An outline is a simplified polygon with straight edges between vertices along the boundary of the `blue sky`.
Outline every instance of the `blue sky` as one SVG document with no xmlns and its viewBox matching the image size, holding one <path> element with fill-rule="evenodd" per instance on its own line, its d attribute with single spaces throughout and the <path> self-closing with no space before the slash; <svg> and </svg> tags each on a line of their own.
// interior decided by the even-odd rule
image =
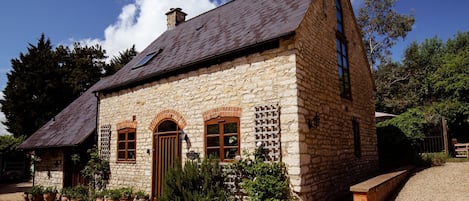
<svg viewBox="0 0 469 201">
<path fill-rule="evenodd" d="M 413 28 L 404 41 L 400 41 L 393 49 L 393 60 L 401 60 L 403 56 L 404 51 L 412 41 L 422 42 L 426 39 L 436 36 L 445 42 L 449 38 L 453 38 L 458 31 L 463 32 L 469 31 L 469 14 L 468 10 L 469 6 L 469 1 L 465 0 L 398 0 L 396 6 L 396 10 L 401 13 L 410 13 L 413 9 L 416 21 Z"/>
<path fill-rule="evenodd" d="M 138 51 L 142 49 L 166 29 L 164 13 L 172 7 L 180 7 L 188 14 L 188 18 L 193 17 L 216 6 L 226 0 L 82 0 L 78 1 L 66 0 L 8 0 L 0 2 L 0 91 L 6 86 L 6 74 L 11 68 L 10 59 L 19 57 L 20 52 L 27 53 L 28 43 L 35 44 L 42 33 L 49 37 L 54 45 L 62 44 L 69 45 L 78 40 L 83 44 L 92 44 L 99 43 L 112 55 L 135 44 Z M 396 5 L 396 9 L 400 12 L 405 13 L 415 12 L 416 22 L 412 31 L 404 41 L 400 41 L 393 49 L 393 59 L 400 59 L 405 48 L 413 41 L 422 41 L 427 38 L 437 36 L 445 40 L 452 37 L 458 31 L 469 31 L 469 1 L 465 0 L 399 0 Z M 360 6 L 362 0 L 352 0 L 352 4 L 356 7 Z"/>
</svg>

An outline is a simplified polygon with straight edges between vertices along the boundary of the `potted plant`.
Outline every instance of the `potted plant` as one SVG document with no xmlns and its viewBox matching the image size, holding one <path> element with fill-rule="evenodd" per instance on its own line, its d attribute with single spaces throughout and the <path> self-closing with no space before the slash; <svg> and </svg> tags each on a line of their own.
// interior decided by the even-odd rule
<svg viewBox="0 0 469 201">
<path fill-rule="evenodd" d="M 33 186 L 28 192 L 28 197 L 29 201 L 43 201 L 43 187 L 39 185 L 35 186 Z"/>
<path fill-rule="evenodd" d="M 71 188 L 67 187 L 66 188 L 62 188 L 61 193 L 60 200 L 63 201 L 69 201 L 70 198 Z"/>
<path fill-rule="evenodd" d="M 24 201 L 29 201 L 28 196 L 28 192 L 24 192 L 23 198 L 24 196 Z"/>
<path fill-rule="evenodd" d="M 106 197 L 106 201 L 118 201 L 121 196 L 121 191 L 118 189 L 114 189 L 112 190 L 108 190 L 105 196 Z"/>
<path fill-rule="evenodd" d="M 134 200 L 132 198 L 133 192 L 132 188 L 121 188 L 120 190 L 121 194 L 121 198 L 120 196 L 119 201 L 130 201 Z"/>
<path fill-rule="evenodd" d="M 88 189 L 87 187 L 82 185 L 79 185 L 72 188 L 72 192 L 70 193 L 71 199 L 69 200 L 74 201 L 83 201 L 87 199 L 88 193 Z"/>
<path fill-rule="evenodd" d="M 56 197 L 57 191 L 55 187 L 46 187 L 43 192 L 43 197 L 45 201 L 54 201 Z"/>
<path fill-rule="evenodd" d="M 145 194 L 145 192 L 143 191 L 137 191 L 135 194 L 135 200 L 138 201 L 148 201 L 149 199 L 149 195 Z"/>
<path fill-rule="evenodd" d="M 109 191 L 107 190 L 104 190 L 100 191 L 96 191 L 93 196 L 93 199 L 97 201 L 104 201 L 105 199 L 105 195 L 106 197 L 109 193 Z"/>
</svg>

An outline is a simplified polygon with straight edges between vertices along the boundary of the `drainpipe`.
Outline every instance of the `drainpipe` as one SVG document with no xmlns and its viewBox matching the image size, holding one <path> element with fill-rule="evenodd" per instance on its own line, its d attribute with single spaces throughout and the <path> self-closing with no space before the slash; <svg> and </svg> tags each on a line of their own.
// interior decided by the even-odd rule
<svg viewBox="0 0 469 201">
<path fill-rule="evenodd" d="M 98 145 L 98 141 L 99 129 L 98 125 L 99 123 L 99 109 L 100 101 L 99 92 L 94 92 L 95 97 L 97 98 L 96 109 L 96 132 L 94 141 L 96 145 Z"/>
</svg>

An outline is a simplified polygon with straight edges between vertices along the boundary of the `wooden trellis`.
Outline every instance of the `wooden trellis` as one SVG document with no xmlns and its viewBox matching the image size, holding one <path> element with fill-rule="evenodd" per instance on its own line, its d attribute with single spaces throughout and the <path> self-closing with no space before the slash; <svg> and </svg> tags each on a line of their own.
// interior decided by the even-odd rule
<svg viewBox="0 0 469 201">
<path fill-rule="evenodd" d="M 109 124 L 105 124 L 107 125 L 102 125 L 100 131 L 100 155 L 103 160 L 105 160 L 109 161 L 110 157 L 110 149 L 111 131 L 111 125 Z"/>
<path fill-rule="evenodd" d="M 273 104 L 258 106 L 255 107 L 255 140 L 256 144 L 261 143 L 264 147 L 267 156 L 266 160 L 271 161 L 280 161 L 281 159 L 280 129 L 280 108 L 278 104 Z"/>
</svg>

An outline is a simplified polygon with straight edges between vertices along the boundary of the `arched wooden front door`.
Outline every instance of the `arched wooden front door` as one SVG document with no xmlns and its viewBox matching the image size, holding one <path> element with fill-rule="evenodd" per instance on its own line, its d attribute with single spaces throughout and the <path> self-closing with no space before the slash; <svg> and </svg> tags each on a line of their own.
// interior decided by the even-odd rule
<svg viewBox="0 0 469 201">
<path fill-rule="evenodd" d="M 163 185 L 165 173 L 172 167 L 174 166 L 176 161 L 180 159 L 179 136 L 180 130 L 178 124 L 171 120 L 163 120 L 156 128 L 153 138 L 153 176 L 152 193 L 153 197 L 158 197 L 162 195 L 163 191 Z"/>
</svg>

